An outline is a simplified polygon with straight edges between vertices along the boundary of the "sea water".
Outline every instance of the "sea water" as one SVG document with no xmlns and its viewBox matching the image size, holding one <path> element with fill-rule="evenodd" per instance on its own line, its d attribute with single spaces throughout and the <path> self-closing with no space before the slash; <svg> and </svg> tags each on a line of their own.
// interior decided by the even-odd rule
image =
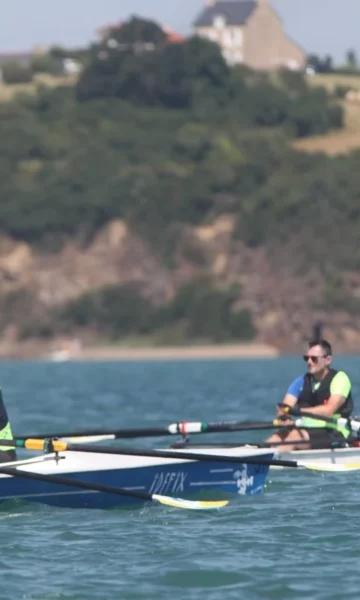
<svg viewBox="0 0 360 600">
<path fill-rule="evenodd" d="M 0 508 L 0 535 L 2 547 L 0 557 L 0 600 L 17 598 L 33 600 L 154 599 L 158 600 L 295 599 L 331 600 L 360 597 L 360 472 L 340 473 L 319 473 L 295 470 L 272 471 L 265 492 L 262 496 L 236 498 L 224 509 L 212 512 L 185 511 L 149 504 L 142 508 L 107 510 L 69 510 L 17 501 Z M 290 380 L 303 371 L 304 365 L 297 357 L 265 360 L 93 363 L 0 362 L 0 379 L 15 435 L 92 428 L 152 427 L 180 420 L 272 420 L 275 404 L 280 401 Z M 339 357 L 334 364 L 345 368 L 352 378 L 355 398 L 360 396 L 360 357 Z M 195 438 L 205 441 L 219 440 L 241 442 L 261 439 L 268 431 L 251 434 L 235 433 Z M 131 443 L 149 447 L 157 442 L 145 438 Z M 169 443 L 169 438 L 158 441 L 158 445 Z"/>
</svg>

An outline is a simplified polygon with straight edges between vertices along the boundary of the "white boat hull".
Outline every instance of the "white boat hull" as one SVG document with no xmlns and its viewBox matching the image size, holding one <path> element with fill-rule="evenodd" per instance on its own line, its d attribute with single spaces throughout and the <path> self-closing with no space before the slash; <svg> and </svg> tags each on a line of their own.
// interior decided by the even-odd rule
<svg viewBox="0 0 360 600">
<path fill-rule="evenodd" d="M 343 447 L 345 448 L 327 449 L 299 450 L 288 452 L 276 453 L 275 457 L 284 460 L 294 460 L 305 464 L 324 465 L 344 465 L 358 463 L 360 469 L 360 447 Z"/>
</svg>

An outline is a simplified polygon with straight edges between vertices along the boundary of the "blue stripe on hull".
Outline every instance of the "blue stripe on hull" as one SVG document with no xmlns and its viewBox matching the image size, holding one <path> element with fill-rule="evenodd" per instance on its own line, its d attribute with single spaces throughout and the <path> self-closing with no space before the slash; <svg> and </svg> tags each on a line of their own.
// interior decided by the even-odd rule
<svg viewBox="0 0 360 600">
<path fill-rule="evenodd" d="M 263 491 L 268 469 L 267 465 L 257 465 L 237 463 L 228 463 L 225 468 L 223 463 L 210 462 L 171 463 L 161 466 L 144 467 L 73 473 L 58 473 L 66 477 L 99 484 L 104 484 L 126 488 L 130 490 L 143 491 L 162 495 L 188 497 L 210 495 L 214 498 L 238 494 L 255 495 Z M 19 478 L 0 478 L 0 501 L 8 500 L 16 498 L 45 503 L 50 505 L 74 508 L 109 508 L 143 502 L 135 498 L 85 490 L 74 487 L 59 485 L 47 482 L 23 479 Z M 52 473 L 56 476 L 56 468 Z"/>
</svg>

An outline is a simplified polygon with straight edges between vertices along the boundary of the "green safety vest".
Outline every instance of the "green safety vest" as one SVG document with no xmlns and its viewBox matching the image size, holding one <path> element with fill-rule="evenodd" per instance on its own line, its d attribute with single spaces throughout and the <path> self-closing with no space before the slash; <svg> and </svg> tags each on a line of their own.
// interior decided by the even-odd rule
<svg viewBox="0 0 360 600">
<path fill-rule="evenodd" d="M 330 368 L 329 372 L 316 389 L 312 388 L 312 377 L 309 373 L 304 376 L 304 386 L 298 398 L 298 406 L 304 410 L 308 407 L 313 407 L 322 405 L 331 395 L 331 383 L 338 371 Z M 353 407 L 353 402 L 350 388 L 350 390 L 344 404 L 340 409 L 340 414 L 333 414 L 334 423 L 323 421 L 309 417 L 302 417 L 301 421 L 303 428 L 325 428 L 337 431 L 346 439 L 350 436 L 351 432 L 350 428 L 343 424 L 335 422 L 337 419 L 350 417 Z"/>
<path fill-rule="evenodd" d="M 9 422 L 6 409 L 3 400 L 2 392 L 0 389 L 0 439 L 13 439 L 12 431 L 11 426 Z M 2 446 L 0 441 L 0 451 L 10 451 L 15 450 L 15 447 L 6 446 Z"/>
</svg>

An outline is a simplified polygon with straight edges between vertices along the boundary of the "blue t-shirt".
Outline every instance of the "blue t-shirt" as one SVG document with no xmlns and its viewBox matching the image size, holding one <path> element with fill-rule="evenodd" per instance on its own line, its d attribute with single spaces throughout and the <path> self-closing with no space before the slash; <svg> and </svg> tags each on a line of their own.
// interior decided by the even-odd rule
<svg viewBox="0 0 360 600">
<path fill-rule="evenodd" d="M 287 391 L 287 394 L 291 394 L 293 396 L 298 399 L 302 390 L 303 390 L 304 382 L 304 375 L 297 377 L 290 385 Z"/>
</svg>

